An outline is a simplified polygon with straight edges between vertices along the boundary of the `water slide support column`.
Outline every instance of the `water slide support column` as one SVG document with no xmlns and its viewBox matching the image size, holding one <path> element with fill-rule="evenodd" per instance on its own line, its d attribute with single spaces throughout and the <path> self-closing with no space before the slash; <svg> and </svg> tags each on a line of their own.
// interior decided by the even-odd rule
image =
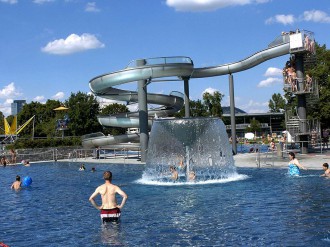
<svg viewBox="0 0 330 247">
<path fill-rule="evenodd" d="M 297 110 L 300 121 L 299 128 L 300 126 L 300 132 L 304 135 L 300 135 L 300 139 L 301 153 L 303 154 L 307 154 L 308 152 L 308 136 L 305 134 L 308 132 L 307 127 L 307 123 L 306 102 L 306 98 L 305 94 L 299 94 L 297 95 L 298 103 L 298 110 Z M 304 78 L 304 67 L 303 54 L 296 54 L 295 57 L 297 78 Z M 303 88 L 303 81 L 299 83 L 299 90 L 300 92 Z"/>
<path fill-rule="evenodd" d="M 236 129 L 235 110 L 235 105 L 234 92 L 234 88 L 233 75 L 231 74 L 229 74 L 229 86 L 230 102 L 230 106 L 231 124 L 231 133 L 232 145 L 232 149 L 234 154 L 237 154 L 237 150 L 236 135 Z"/>
<path fill-rule="evenodd" d="M 139 80 L 138 83 L 138 96 L 139 116 L 140 140 L 141 158 L 141 162 L 146 162 L 147 151 L 148 143 L 148 119 L 147 98 L 147 80 Z M 138 66 L 142 66 L 146 63 L 144 59 L 142 59 L 137 61 L 136 65 Z"/>
<path fill-rule="evenodd" d="M 189 78 L 187 77 L 182 78 L 184 79 L 184 96 L 185 112 L 185 116 L 186 118 L 190 117 L 190 112 L 189 95 Z"/>
</svg>

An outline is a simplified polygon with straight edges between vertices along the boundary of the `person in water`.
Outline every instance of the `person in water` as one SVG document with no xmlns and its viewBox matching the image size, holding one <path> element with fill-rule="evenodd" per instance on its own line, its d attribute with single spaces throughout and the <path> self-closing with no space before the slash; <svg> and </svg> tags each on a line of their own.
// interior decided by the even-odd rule
<svg viewBox="0 0 330 247">
<path fill-rule="evenodd" d="M 189 180 L 190 181 L 194 181 L 196 177 L 196 173 L 194 171 L 190 171 L 189 174 L 189 178 L 188 176 Z"/>
<path fill-rule="evenodd" d="M 175 167 L 174 166 L 170 166 L 170 171 L 172 174 L 171 179 L 176 180 L 178 180 L 178 172 L 177 172 Z"/>
<path fill-rule="evenodd" d="M 16 176 L 16 181 L 12 183 L 14 184 L 11 185 L 11 189 L 13 189 L 17 190 L 21 189 L 21 185 L 22 183 L 19 175 Z"/>
<path fill-rule="evenodd" d="M 79 169 L 79 171 L 84 171 L 86 169 L 84 165 L 85 164 L 82 164 Z"/>
<path fill-rule="evenodd" d="M 112 173 L 109 171 L 104 171 L 103 176 L 105 183 L 96 188 L 95 192 L 90 196 L 89 200 L 96 209 L 100 210 L 100 214 L 102 222 L 103 223 L 109 222 L 118 221 L 121 215 L 121 210 L 125 204 L 128 197 L 125 192 L 118 187 L 112 183 Z M 102 201 L 102 205 L 98 206 L 94 200 L 100 193 Z M 119 194 L 122 198 L 121 204 L 117 205 L 116 194 Z"/>
<path fill-rule="evenodd" d="M 300 164 L 297 158 L 295 158 L 295 154 L 293 152 L 289 152 L 289 160 L 290 158 L 289 167 L 289 175 L 293 175 L 298 176 L 300 175 L 300 169 L 307 170 L 307 168 L 306 168 Z"/>
<path fill-rule="evenodd" d="M 325 163 L 322 165 L 324 172 L 321 176 L 328 177 L 330 177 L 330 171 L 328 163 Z"/>
</svg>

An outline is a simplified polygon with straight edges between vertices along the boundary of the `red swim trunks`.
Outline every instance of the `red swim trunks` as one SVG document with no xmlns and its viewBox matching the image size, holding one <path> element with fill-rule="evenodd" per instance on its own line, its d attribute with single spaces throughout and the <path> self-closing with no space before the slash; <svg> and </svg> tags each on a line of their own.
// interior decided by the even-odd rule
<svg viewBox="0 0 330 247">
<path fill-rule="evenodd" d="M 103 223 L 107 222 L 111 222 L 118 221 L 120 217 L 121 213 L 120 209 L 118 208 L 114 208 L 112 209 L 101 209 L 100 215 Z"/>
</svg>

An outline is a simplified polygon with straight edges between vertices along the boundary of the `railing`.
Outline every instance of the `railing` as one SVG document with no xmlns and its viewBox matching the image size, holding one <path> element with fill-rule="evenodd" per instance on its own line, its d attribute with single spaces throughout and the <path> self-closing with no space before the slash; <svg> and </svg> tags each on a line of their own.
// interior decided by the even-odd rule
<svg viewBox="0 0 330 247">
<path fill-rule="evenodd" d="M 189 64 L 193 65 L 193 62 L 191 58 L 189 57 L 177 56 L 173 56 L 175 57 L 161 57 L 142 59 L 145 63 L 144 66 L 152 65 L 169 64 Z M 126 68 L 132 68 L 137 67 L 137 62 L 142 60 L 140 59 L 136 60 L 133 60 L 128 64 Z"/>
<path fill-rule="evenodd" d="M 292 79 L 292 81 L 290 83 L 288 80 L 284 75 L 283 79 L 284 83 L 284 87 L 283 88 L 285 92 L 291 92 L 295 94 L 313 94 L 317 96 L 318 96 L 318 85 L 317 81 L 312 79 L 311 81 L 306 79 L 300 78 Z"/>
</svg>

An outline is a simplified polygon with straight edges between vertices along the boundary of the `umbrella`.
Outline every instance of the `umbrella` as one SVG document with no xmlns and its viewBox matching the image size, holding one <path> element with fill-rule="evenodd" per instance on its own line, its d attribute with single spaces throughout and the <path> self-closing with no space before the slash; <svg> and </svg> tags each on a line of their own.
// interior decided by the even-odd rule
<svg viewBox="0 0 330 247">
<path fill-rule="evenodd" d="M 245 134 L 245 138 L 250 140 L 254 138 L 255 135 L 252 133 L 250 132 Z"/>
<path fill-rule="evenodd" d="M 54 109 L 56 111 L 68 110 L 69 108 L 62 106 L 59 107 Z"/>
</svg>

